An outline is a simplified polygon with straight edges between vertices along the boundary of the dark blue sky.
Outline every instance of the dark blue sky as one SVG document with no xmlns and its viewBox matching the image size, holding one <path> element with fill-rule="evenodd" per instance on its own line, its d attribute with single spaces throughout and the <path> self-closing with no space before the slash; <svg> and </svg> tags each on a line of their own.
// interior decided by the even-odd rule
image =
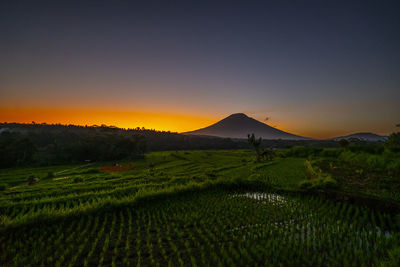
<svg viewBox="0 0 400 267">
<path fill-rule="evenodd" d="M 0 5 L 0 107 L 21 109 L 25 107 L 38 108 L 92 109 L 160 112 L 198 116 L 217 119 L 235 112 L 242 112 L 261 120 L 268 116 L 271 125 L 303 135 L 322 137 L 357 131 L 373 131 L 385 134 L 395 130 L 395 124 L 400 122 L 400 1 L 242 1 L 238 2 L 194 1 L 93 1 L 2 1 Z"/>
</svg>

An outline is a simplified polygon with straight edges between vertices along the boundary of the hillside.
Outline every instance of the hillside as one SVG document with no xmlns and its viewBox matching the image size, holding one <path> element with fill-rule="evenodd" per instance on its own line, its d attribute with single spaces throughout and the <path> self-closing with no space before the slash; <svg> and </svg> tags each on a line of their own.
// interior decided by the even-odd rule
<svg viewBox="0 0 400 267">
<path fill-rule="evenodd" d="M 344 136 L 337 137 L 333 138 L 330 139 L 332 140 L 336 140 L 345 139 L 349 140 L 350 139 L 357 139 L 361 141 L 369 141 L 374 142 L 381 141 L 385 141 L 387 140 L 387 136 L 383 136 L 368 132 L 359 132 L 361 133 L 356 133 Z"/>
</svg>

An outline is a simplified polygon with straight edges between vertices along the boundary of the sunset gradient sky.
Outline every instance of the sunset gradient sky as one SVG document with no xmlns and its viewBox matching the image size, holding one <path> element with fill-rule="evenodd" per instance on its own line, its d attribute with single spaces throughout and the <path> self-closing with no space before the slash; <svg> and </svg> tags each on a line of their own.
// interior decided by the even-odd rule
<svg viewBox="0 0 400 267">
<path fill-rule="evenodd" d="M 105 124 L 123 127 L 143 127 L 182 132 L 204 127 L 234 113 L 241 112 L 283 130 L 308 137 L 323 138 L 363 131 L 388 134 L 396 130 L 396 126 L 400 121 L 400 1 L 196 1 L 144 1 L 140 4 L 136 1 L 6 1 L 0 3 L 0 122 L 35 122 L 86 124 Z"/>
</svg>

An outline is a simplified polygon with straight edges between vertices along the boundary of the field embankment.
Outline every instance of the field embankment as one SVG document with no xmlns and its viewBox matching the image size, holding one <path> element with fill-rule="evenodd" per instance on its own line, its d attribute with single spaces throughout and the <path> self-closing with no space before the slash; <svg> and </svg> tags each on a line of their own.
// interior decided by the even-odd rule
<svg viewBox="0 0 400 267">
<path fill-rule="evenodd" d="M 294 257 L 300 262 L 312 265 L 328 264 L 335 265 L 347 265 L 352 262 L 364 265 L 376 265 L 380 263 L 393 263 L 400 240 L 397 218 L 385 210 L 380 211 L 365 207 L 366 202 L 356 202 L 362 198 L 348 193 L 339 180 L 335 188 L 330 188 L 332 175 L 317 162 L 293 155 L 278 154 L 272 161 L 256 162 L 251 151 L 183 151 L 150 153 L 143 159 L 132 162 L 105 163 L 82 167 L 64 166 L 1 170 L 0 178 L 11 184 L 0 192 L 1 232 L 0 245 L 3 253 L 1 260 L 2 264 L 19 265 L 33 264 L 38 265 L 152 265 L 156 263 L 164 265 L 199 265 L 264 264 L 268 262 L 276 264 L 288 264 Z M 31 185 L 26 182 L 27 177 L 34 177 L 38 181 Z M 336 249 L 344 242 L 350 245 L 343 249 Z M 304 181 L 310 181 L 310 188 L 303 188 Z M 363 196 L 368 200 L 370 195 L 366 192 Z"/>
</svg>

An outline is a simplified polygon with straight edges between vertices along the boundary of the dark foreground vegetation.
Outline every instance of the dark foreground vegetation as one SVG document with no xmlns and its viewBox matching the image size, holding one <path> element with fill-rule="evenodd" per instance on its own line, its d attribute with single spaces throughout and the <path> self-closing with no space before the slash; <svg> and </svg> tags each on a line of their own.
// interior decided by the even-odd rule
<svg viewBox="0 0 400 267">
<path fill-rule="evenodd" d="M 351 151 L 351 147 L 319 150 L 295 147 L 291 149 L 277 151 L 272 159 L 259 161 L 252 151 L 241 150 L 160 152 L 147 153 L 144 158 L 128 161 L 105 163 L 6 169 L 0 171 L 0 180 L 6 184 L 0 194 L 0 261 L 2 265 L 23 266 L 27 265 L 92 266 L 96 265 L 159 266 L 233 266 L 298 265 L 315 266 L 319 265 L 342 266 L 398 266 L 400 257 L 399 173 L 396 169 L 371 167 L 366 162 L 362 165 L 348 165 L 348 154 L 374 156 L 385 159 L 386 154 L 375 154 L 364 151 Z M 363 187 L 357 187 L 353 181 L 363 182 L 364 176 L 351 176 L 351 182 L 343 174 L 356 172 L 363 167 L 366 173 L 373 169 L 377 180 L 382 179 L 391 184 L 392 190 L 378 186 L 374 183 L 365 183 Z M 346 198 L 339 201 L 324 197 L 324 193 L 346 194 Z M 373 199 L 376 205 L 354 200 L 360 197 Z M 400 160 L 398 152 L 391 152 L 392 163 Z M 325 168 L 327 161 L 333 165 Z M 26 181 L 30 176 L 35 182 Z"/>
<path fill-rule="evenodd" d="M 36 130 L 29 131 L 5 131 L 1 133 L 2 149 L 21 142 L 21 149 L 33 144 L 31 161 L 20 161 L 17 165 L 27 166 L 0 169 L 0 265 L 9 266 L 259 266 L 273 265 L 296 266 L 400 266 L 400 145 L 398 134 L 391 135 L 386 143 L 366 143 L 342 141 L 319 146 L 314 143 L 270 143 L 249 135 L 249 140 L 230 140 L 211 138 L 212 142 L 232 142 L 251 149 L 231 150 L 189 150 L 145 153 L 151 143 L 144 133 L 148 130 L 125 130 L 100 127 L 84 128 L 52 127 L 47 137 L 40 143 L 39 127 L 28 125 Z M 202 140 L 170 133 L 147 132 L 152 135 L 181 140 Z M 44 164 L 44 155 L 56 157 Z M 79 153 L 69 152 L 68 147 L 75 147 Z M 290 148 L 276 149 L 284 144 Z M 11 143 L 13 137 L 20 142 Z"/>
<path fill-rule="evenodd" d="M 370 209 L 311 197 L 294 197 L 268 193 L 256 193 L 248 191 L 230 191 L 213 189 L 206 191 L 195 191 L 172 195 L 160 201 L 146 201 L 134 206 L 119 206 L 115 208 L 103 209 L 95 214 L 84 215 L 63 221 L 10 230 L 3 238 L 6 253 L 3 261 L 22 266 L 28 265 L 65 266 L 83 265 L 88 266 L 116 266 L 120 265 L 143 266 L 251 266 L 263 265 L 310 266 L 333 265 L 337 266 L 364 265 L 377 265 L 385 262 L 390 263 L 392 250 L 399 246 L 400 239 L 392 218 L 386 214 L 371 211 Z"/>
</svg>

